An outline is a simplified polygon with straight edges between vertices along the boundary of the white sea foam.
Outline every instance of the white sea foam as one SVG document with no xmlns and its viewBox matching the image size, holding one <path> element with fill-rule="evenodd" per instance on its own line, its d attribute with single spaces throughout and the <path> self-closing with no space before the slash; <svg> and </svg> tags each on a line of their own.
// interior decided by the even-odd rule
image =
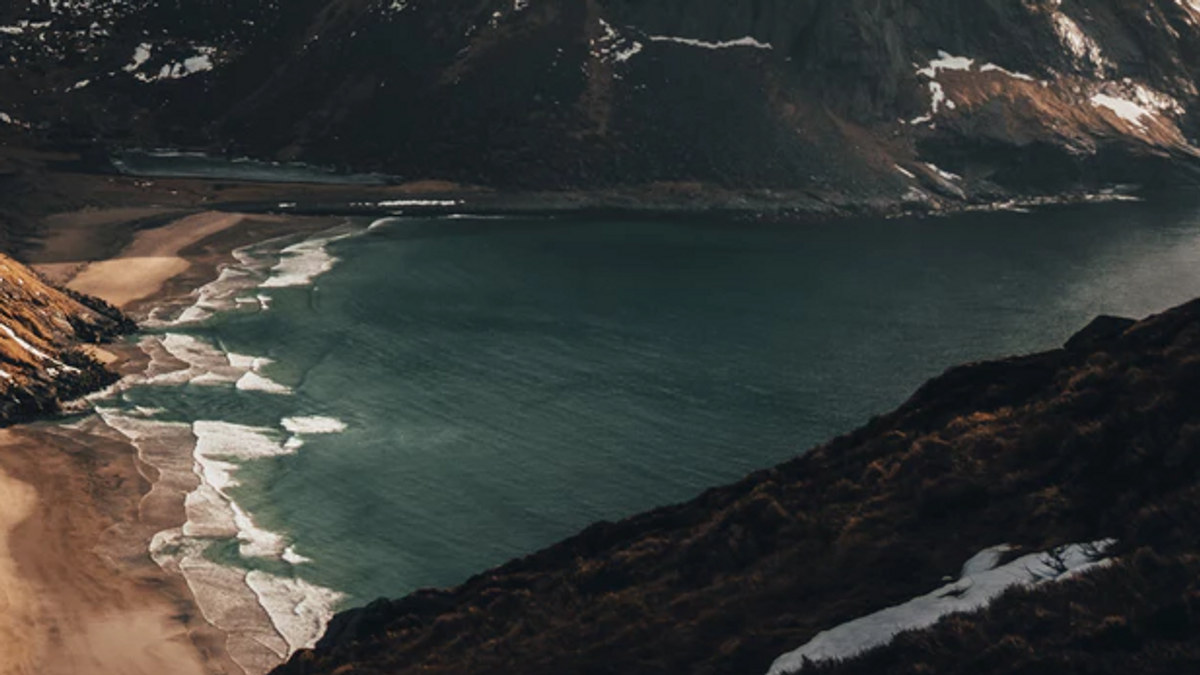
<svg viewBox="0 0 1200 675">
<path fill-rule="evenodd" d="M 377 206 L 385 208 L 406 207 L 450 207 L 462 205 L 464 201 L 458 200 L 438 200 L 416 199 L 410 199 L 408 200 L 401 200 L 381 201 L 377 203 Z"/>
<path fill-rule="evenodd" d="M 269 365 L 272 361 L 264 357 L 259 357 L 239 354 L 232 352 L 228 352 L 224 355 L 228 362 L 232 367 L 247 371 L 252 370 L 257 370 L 265 365 Z"/>
<path fill-rule="evenodd" d="M 286 547 L 282 554 L 282 559 L 293 565 L 297 565 L 312 562 L 310 559 L 298 553 L 294 545 Z"/>
<path fill-rule="evenodd" d="M 356 233 L 344 233 L 335 235 L 307 240 L 287 247 L 282 250 L 280 260 L 271 270 L 271 276 L 260 284 L 260 288 L 279 288 L 302 287 L 311 285 L 317 277 L 332 269 L 339 260 L 328 252 L 328 244 L 350 236 Z"/>
<path fill-rule="evenodd" d="M 283 288 L 309 285 L 319 275 L 331 269 L 338 260 L 327 253 L 326 247 L 329 243 L 357 234 L 360 230 L 347 231 L 344 226 L 333 233 L 289 245 L 280 250 L 284 237 L 233 250 L 232 254 L 236 262 L 222 266 L 217 279 L 194 291 L 195 302 L 173 319 L 164 319 L 159 316 L 160 312 L 156 309 L 144 325 L 155 328 L 180 326 L 204 322 L 216 314 L 240 306 L 252 306 L 257 303 L 259 311 L 269 311 L 272 300 L 271 296 L 261 293 L 247 297 L 247 291 L 258 288 Z"/>
<path fill-rule="evenodd" d="M 247 291 L 256 287 L 267 274 L 269 263 L 260 255 L 256 254 L 256 247 L 245 247 L 231 252 L 237 263 L 225 265 L 221 268 L 218 278 L 193 292 L 196 301 L 176 317 L 168 319 L 161 318 L 159 310 L 152 311 L 150 318 L 145 322 L 146 327 L 158 328 L 179 326 L 205 322 L 218 312 L 230 310 L 244 300 L 254 300 L 242 297 Z"/>
<path fill-rule="evenodd" d="M 277 576 L 258 571 L 247 573 L 246 581 L 270 616 L 277 630 L 287 642 L 291 651 L 314 647 L 328 620 L 332 616 L 335 606 L 345 597 L 332 590 L 314 585 L 302 579 Z"/>
<path fill-rule="evenodd" d="M 289 655 L 288 643 L 278 634 L 265 610 L 258 603 L 258 597 L 245 582 L 246 571 L 218 564 L 208 559 L 204 552 L 214 540 L 237 536 L 237 525 L 228 506 L 211 486 L 200 483 L 195 459 L 188 451 L 196 444 L 191 424 L 149 420 L 141 410 L 124 411 L 114 408 L 99 407 L 95 410 L 107 425 L 127 438 L 137 450 L 140 459 L 157 470 L 157 478 L 142 502 L 142 516 L 148 524 L 155 525 L 156 514 L 173 513 L 181 495 L 185 495 L 188 521 L 183 527 L 169 527 L 155 534 L 150 546 L 150 555 L 164 570 L 181 575 L 186 581 L 205 620 L 225 632 L 229 655 L 246 673 L 265 673 Z"/>
<path fill-rule="evenodd" d="M 160 359 L 153 359 L 155 349 L 144 342 L 144 346 L 152 356 L 152 366 L 147 377 L 131 380 L 131 383 L 144 383 L 158 385 L 233 386 L 242 391 L 256 391 L 274 394 L 289 394 L 293 391 L 288 387 L 276 382 L 261 374 L 260 370 L 273 362 L 267 358 L 223 352 L 211 343 L 195 336 L 177 333 L 169 333 L 156 340 L 164 353 L 176 361 L 186 364 L 184 368 L 169 369 L 161 367 Z"/>
<path fill-rule="evenodd" d="M 188 383 L 207 385 L 232 384 L 241 376 L 242 370 L 231 364 L 225 354 L 210 343 L 194 336 L 169 332 L 158 340 L 165 353 L 175 360 L 184 364 L 186 368 L 180 369 L 160 371 L 148 378 L 147 383 L 173 385 Z"/>
<path fill-rule="evenodd" d="M 344 432 L 347 427 L 345 423 L 335 418 L 320 416 L 310 416 L 306 417 L 291 417 L 283 419 L 281 423 L 286 430 L 294 434 L 328 434 Z"/>
<path fill-rule="evenodd" d="M 244 391 L 256 391 L 273 394 L 285 395 L 292 394 L 293 390 L 289 387 L 278 383 L 253 371 L 248 371 L 239 378 L 236 383 L 236 389 Z"/>
<path fill-rule="evenodd" d="M 294 565 L 310 562 L 280 535 L 258 526 L 250 515 L 229 496 L 228 489 L 237 485 L 236 472 L 242 462 L 291 454 L 292 450 L 279 443 L 279 431 L 205 419 L 192 423 L 194 471 L 201 481 L 186 497 L 187 521 L 182 528 L 161 532 L 152 547 L 152 555 L 165 569 L 177 568 L 187 579 L 208 622 L 231 634 L 231 652 L 247 672 L 265 672 L 299 648 L 315 644 L 342 595 L 300 579 L 246 571 L 213 563 L 204 556 L 204 549 L 212 542 L 237 537 L 241 556 L 274 559 Z M 255 610 L 263 611 L 275 630 L 269 633 L 263 631 Z"/>
<path fill-rule="evenodd" d="M 243 557 L 281 558 L 286 543 L 280 535 L 258 527 L 250 516 L 229 495 L 228 490 L 238 484 L 234 476 L 241 462 L 290 454 L 273 436 L 271 430 L 217 421 L 197 421 L 191 426 L 196 439 L 194 454 L 197 475 L 201 477 L 201 485 L 186 498 L 188 521 L 183 530 L 185 535 L 196 537 L 227 538 L 234 536 L 239 540 L 239 550 Z"/>
<path fill-rule="evenodd" d="M 278 441 L 272 437 L 273 431 L 269 429 L 258 428 L 226 422 L 201 420 L 193 423 L 193 431 L 197 439 L 195 454 L 212 457 L 223 457 L 247 460 L 273 457 L 285 454 L 281 449 Z"/>
<path fill-rule="evenodd" d="M 306 417 L 292 417 L 281 419 L 281 426 L 292 434 L 284 444 L 284 448 L 294 452 L 304 446 L 303 436 L 308 435 L 330 434 L 341 433 L 348 427 L 345 423 L 335 418 L 320 416 L 308 416 Z"/>
<path fill-rule="evenodd" d="M 160 566 L 185 578 L 205 619 L 226 633 L 229 655 L 248 673 L 264 673 L 288 657 L 294 649 L 315 643 L 342 595 L 304 580 L 225 565 L 210 560 L 205 551 L 215 542 L 237 539 L 240 556 L 266 559 L 293 566 L 310 562 L 283 536 L 262 527 L 228 492 L 238 484 L 236 475 L 242 463 L 295 453 L 303 444 L 301 434 L 335 433 L 346 427 L 338 419 L 315 417 L 288 418 L 295 430 L 257 428 L 218 420 L 201 420 L 189 424 L 156 420 L 165 410 L 141 407 L 123 410 L 111 402 L 134 386 L 219 386 L 278 394 L 292 393 L 290 389 L 269 379 L 261 371 L 272 362 L 265 357 L 228 353 L 207 339 L 178 332 L 143 337 L 139 345 L 150 359 L 145 372 L 126 377 L 95 402 L 99 418 L 134 444 L 142 461 L 157 470 L 157 479 L 143 502 L 143 513 L 173 513 L 182 499 L 187 519 L 182 526 L 164 526 L 151 543 L 151 556 Z M 346 233 L 293 245 L 274 268 L 269 267 L 273 254 L 259 246 L 236 251 L 238 263 L 224 268 L 219 278 L 196 293 L 196 303 L 177 318 L 152 322 L 165 328 L 205 320 L 217 312 L 257 304 L 261 311 L 269 310 L 271 298 L 259 292 L 252 300 L 245 293 L 258 287 L 283 287 L 326 270 L 333 264 L 323 247 Z M 296 259 L 310 256 L 317 264 Z"/>
<path fill-rule="evenodd" d="M 165 411 L 143 407 L 126 410 L 98 405 L 96 411 L 109 427 L 123 434 L 138 450 L 140 459 L 157 470 L 158 477 L 142 504 L 146 513 L 171 512 L 182 495 L 187 519 L 183 525 L 161 531 L 152 543 L 152 556 L 163 568 L 184 575 L 206 620 L 229 634 L 230 654 L 247 673 L 266 672 L 291 654 L 293 644 L 315 640 L 324 621 L 329 618 L 336 593 L 305 583 L 280 586 L 265 583 L 252 592 L 248 584 L 246 571 L 208 561 L 203 551 L 215 541 L 237 539 L 241 556 L 274 559 L 294 565 L 302 559 L 282 536 L 258 526 L 250 514 L 232 499 L 228 490 L 237 485 L 236 473 L 243 462 L 288 454 L 295 450 L 280 443 L 284 432 L 217 421 L 198 421 L 192 424 L 165 422 L 153 418 Z M 233 374 L 264 364 L 267 360 L 241 355 L 225 355 L 207 343 L 179 334 L 146 341 L 154 366 L 153 384 L 194 382 L 207 377 L 228 382 Z M 282 611 L 290 601 L 296 604 L 282 617 L 270 617 L 270 612 Z M 285 640 L 274 626 L 284 626 L 291 632 Z M 171 377 L 167 358 L 183 377 Z M 313 600 L 298 597 L 298 592 L 312 590 Z M 313 631 L 301 641 L 301 630 Z M 293 615 L 307 617 L 298 623 Z"/>
<path fill-rule="evenodd" d="M 151 556 L 163 569 L 179 574 L 186 580 L 206 621 L 226 633 L 227 650 L 233 660 L 248 674 L 265 673 L 281 663 L 291 652 L 288 642 L 277 630 L 265 607 L 260 604 L 259 596 L 249 586 L 246 571 L 212 562 L 205 555 L 206 541 L 185 536 L 178 528 L 159 532 L 150 545 Z"/>
</svg>

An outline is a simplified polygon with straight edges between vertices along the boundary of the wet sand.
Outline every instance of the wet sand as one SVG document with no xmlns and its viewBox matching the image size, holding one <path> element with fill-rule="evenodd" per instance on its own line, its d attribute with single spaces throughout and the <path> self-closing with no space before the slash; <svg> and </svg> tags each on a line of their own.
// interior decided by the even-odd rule
<svg viewBox="0 0 1200 675">
<path fill-rule="evenodd" d="M 92 414 L 67 423 L 50 421 L 0 431 L 0 675 L 240 675 L 243 671 L 227 655 L 226 636 L 201 617 L 184 577 L 162 570 L 149 556 L 149 543 L 156 533 L 180 526 L 186 519 L 182 492 L 170 495 L 151 489 L 158 472 L 138 458 L 136 448 Z M 215 278 L 235 248 L 283 234 L 312 232 L 333 226 L 339 221 L 210 213 L 186 215 L 163 226 L 148 229 L 131 225 L 129 218 L 145 218 L 146 211 L 129 211 L 100 214 L 90 211 L 49 220 L 43 229 L 40 253 L 31 261 L 40 272 L 60 275 L 57 281 L 125 308 L 138 320 L 158 305 L 189 304 L 192 291 Z M 99 355 L 125 374 L 144 369 L 147 358 L 134 345 L 110 345 Z M 128 243 L 115 253 L 103 250 L 118 235 Z M 180 461 L 190 461 L 190 448 L 183 447 Z"/>
<path fill-rule="evenodd" d="M 30 486 L 12 479 L 0 471 L 0 646 L 0 673 L 19 673 L 24 671 L 24 665 L 32 663 L 35 658 L 36 642 L 29 631 L 36 620 L 33 590 L 25 583 L 18 573 L 10 542 L 13 531 L 28 518 L 37 502 L 37 495 Z"/>
</svg>

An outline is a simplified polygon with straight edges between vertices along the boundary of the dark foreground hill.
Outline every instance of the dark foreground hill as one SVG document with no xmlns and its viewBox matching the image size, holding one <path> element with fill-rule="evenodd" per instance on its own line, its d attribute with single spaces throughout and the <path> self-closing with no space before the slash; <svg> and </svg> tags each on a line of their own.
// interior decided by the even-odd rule
<svg viewBox="0 0 1200 675">
<path fill-rule="evenodd" d="M 1071 543 L 1115 539 L 1113 563 L 1076 579 L 1012 592 L 979 614 L 954 616 L 855 661 L 820 666 L 819 673 L 1182 673 L 1200 670 L 1200 350 L 1200 300 L 1140 322 L 1100 318 L 1058 351 L 959 367 L 924 385 L 902 408 L 803 456 L 683 503 L 616 523 L 598 523 L 572 539 L 474 578 L 454 590 L 421 592 L 339 615 L 315 650 L 297 653 L 276 675 L 353 674 L 591 674 L 766 673 L 775 659 L 834 626 L 936 590 L 978 551 L 1007 542 L 1015 547 L 1012 557 Z"/>
<path fill-rule="evenodd" d="M 592 190 L 625 186 L 691 195 L 714 187 L 772 194 L 845 210 L 923 209 L 1136 184 L 1196 183 L 1199 175 L 1200 8 L 1191 0 L 723 0 L 125 0 L 13 0 L 0 9 L 0 141 L 102 153 L 122 148 L 186 148 L 384 173 L 400 181 L 435 179 L 500 188 Z"/>
</svg>

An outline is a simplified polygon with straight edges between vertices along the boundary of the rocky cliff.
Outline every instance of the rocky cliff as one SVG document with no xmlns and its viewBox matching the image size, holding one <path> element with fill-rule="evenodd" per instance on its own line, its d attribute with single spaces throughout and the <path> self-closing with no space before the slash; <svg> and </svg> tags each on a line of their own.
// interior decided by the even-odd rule
<svg viewBox="0 0 1200 675">
<path fill-rule="evenodd" d="M 422 591 L 402 600 L 385 600 L 339 615 L 315 650 L 299 652 L 276 675 L 371 674 L 767 673 L 776 658 L 847 622 L 922 596 L 940 599 L 970 593 L 970 584 L 945 585 L 979 551 L 1005 551 L 1005 560 L 1075 542 L 1113 541 L 1109 564 L 1069 581 L 1014 590 L 980 613 L 953 616 L 855 660 L 809 664 L 803 672 L 868 673 L 1193 672 L 1200 664 L 1200 585 L 1200 510 L 1200 412 L 1194 395 L 1200 379 L 1200 300 L 1141 322 L 1100 318 L 1057 351 L 955 368 L 925 385 L 898 410 L 785 464 L 682 503 L 616 523 L 599 523 L 570 540 L 475 577 L 456 589 Z"/>
<path fill-rule="evenodd" d="M 132 330 L 135 326 L 116 310 L 97 300 L 74 294 L 49 286 L 27 268 L 0 254 L 0 426 L 23 421 L 58 410 L 60 403 L 99 389 L 117 379 L 86 350 L 86 346 L 96 344 Z"/>
<path fill-rule="evenodd" d="M 401 180 L 437 178 L 492 187 L 584 189 L 633 186 L 700 192 L 709 187 L 787 194 L 836 207 L 926 209 L 1132 184 L 1196 183 L 1200 164 L 1197 83 L 1200 72 L 1200 7 L 1192 0 L 986 0 L 968 5 L 952 0 L 432 0 L 244 0 L 237 2 L 142 0 L 16 0 L 0 8 L 0 133 L 11 142 L 80 149 L 169 146 L 382 172 Z"/>
</svg>

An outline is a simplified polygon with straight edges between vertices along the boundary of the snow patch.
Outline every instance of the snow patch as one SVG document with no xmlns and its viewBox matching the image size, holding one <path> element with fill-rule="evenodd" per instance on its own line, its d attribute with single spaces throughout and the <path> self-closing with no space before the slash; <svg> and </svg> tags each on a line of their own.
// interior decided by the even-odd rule
<svg viewBox="0 0 1200 675">
<path fill-rule="evenodd" d="M 1015 79 L 1025 81 L 1037 81 L 1032 77 L 1022 73 L 1013 72 L 991 63 L 976 67 L 976 59 L 953 55 L 939 49 L 937 57 L 933 59 L 924 67 L 914 64 L 916 76 L 930 80 L 927 85 L 931 98 L 930 108 L 928 112 L 907 122 L 911 125 L 918 125 L 932 122 L 934 118 L 942 109 L 953 110 L 957 108 L 957 104 L 949 98 L 943 85 L 937 78 L 942 72 L 953 71 L 968 73 L 996 73 Z"/>
<path fill-rule="evenodd" d="M 608 22 L 601 18 L 599 22 L 604 35 L 590 42 L 591 52 L 594 57 L 605 63 L 625 63 L 644 50 L 643 43 L 623 36 L 612 26 Z"/>
<path fill-rule="evenodd" d="M 214 58 L 217 53 L 217 48 L 209 46 L 193 46 L 195 53 L 178 61 L 172 61 L 165 64 L 154 74 L 149 74 L 142 71 L 143 67 L 153 58 L 155 46 L 150 43 L 142 43 L 135 50 L 130 62 L 123 67 L 124 71 L 131 74 L 138 80 L 145 83 L 154 83 L 166 80 L 179 80 L 200 73 L 210 71 L 215 68 Z"/>
<path fill-rule="evenodd" d="M 931 163 L 924 163 L 928 168 L 944 180 L 953 182 L 953 181 L 962 181 L 962 176 L 946 171 Z"/>
<path fill-rule="evenodd" d="M 929 78 L 936 78 L 937 74 L 944 70 L 969 71 L 975 60 L 959 56 L 954 56 L 944 51 L 939 51 L 937 58 L 931 60 L 927 66 L 916 71 L 918 75 L 923 75 Z"/>
<path fill-rule="evenodd" d="M 0 331 L 2 331 L 21 348 L 38 359 L 43 361 L 48 360 L 53 361 L 52 357 L 38 349 L 17 335 L 13 329 L 4 324 L 0 324 Z"/>
<path fill-rule="evenodd" d="M 773 45 L 759 41 L 749 36 L 729 41 L 711 42 L 688 38 L 669 36 L 649 36 L 650 42 L 669 42 L 694 47 L 712 50 L 739 48 L 752 48 L 762 50 L 773 50 Z"/>
<path fill-rule="evenodd" d="M 32 129 L 33 125 L 15 118 L 6 112 L 0 112 L 0 123 L 25 129 Z"/>
<path fill-rule="evenodd" d="M 807 663 L 848 658 L 889 643 L 902 632 L 927 628 L 949 614 L 980 610 L 1011 588 L 1035 586 L 1044 583 L 1069 579 L 1086 571 L 1110 563 L 1103 554 L 1117 542 L 1111 539 L 1088 544 L 1074 544 L 1049 552 L 1027 555 L 997 567 L 1002 555 L 1012 550 L 1007 544 L 983 550 L 964 564 L 958 580 L 908 602 L 854 620 L 818 634 L 813 640 L 793 651 L 780 656 L 771 666 L 768 675 L 782 675 L 802 670 Z"/>
<path fill-rule="evenodd" d="M 1037 82 L 1036 78 L 1023 73 L 1011 71 L 995 64 L 989 63 L 979 67 L 979 72 L 997 72 L 1012 78 L 1024 81 L 1033 82 Z"/>
<path fill-rule="evenodd" d="M 1089 98 L 1093 106 L 1106 109 L 1138 129 L 1144 131 L 1148 120 L 1165 116 L 1181 116 L 1184 112 L 1184 108 L 1176 99 L 1126 77 L 1123 81 L 1106 83 Z"/>
<path fill-rule="evenodd" d="M 1142 119 L 1147 116 L 1151 115 L 1151 112 L 1131 101 L 1105 94 L 1099 93 L 1091 96 L 1091 101 L 1094 106 L 1107 109 L 1122 119 L 1141 129 L 1146 129 Z"/>
<path fill-rule="evenodd" d="M 130 62 L 122 69 L 126 72 L 133 73 L 139 70 L 143 65 L 149 61 L 152 55 L 153 46 L 148 43 L 141 43 L 135 50 Z"/>
</svg>

